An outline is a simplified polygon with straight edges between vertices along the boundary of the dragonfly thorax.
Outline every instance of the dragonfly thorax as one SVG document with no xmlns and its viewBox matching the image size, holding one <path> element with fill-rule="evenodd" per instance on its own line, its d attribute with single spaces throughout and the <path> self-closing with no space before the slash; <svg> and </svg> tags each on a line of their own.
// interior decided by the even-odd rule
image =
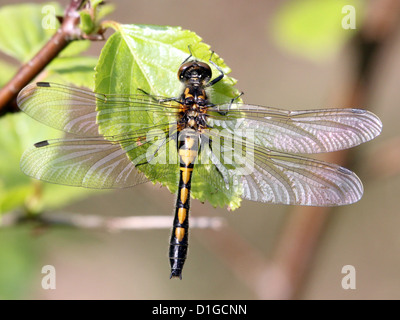
<svg viewBox="0 0 400 320">
<path fill-rule="evenodd" d="M 181 111 L 180 116 L 178 121 L 178 125 L 181 129 L 186 128 L 190 128 L 196 130 L 201 130 L 207 128 L 206 119 L 206 114 L 209 104 L 207 100 L 207 95 L 204 88 L 201 86 L 194 86 L 188 85 L 184 90 L 181 96 Z"/>
</svg>

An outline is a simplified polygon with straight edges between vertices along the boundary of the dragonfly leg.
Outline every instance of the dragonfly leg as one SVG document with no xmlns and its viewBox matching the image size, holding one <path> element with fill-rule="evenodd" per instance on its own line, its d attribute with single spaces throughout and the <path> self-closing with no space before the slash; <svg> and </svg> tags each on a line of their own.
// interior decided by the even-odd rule
<svg viewBox="0 0 400 320">
<path fill-rule="evenodd" d="M 220 75 L 218 77 L 207 83 L 206 87 L 210 87 L 214 85 L 218 82 L 223 79 L 224 75 L 225 75 L 222 69 L 215 63 L 211 60 L 214 53 L 214 51 L 213 51 L 210 57 L 209 61 L 220 73 Z"/>
<path fill-rule="evenodd" d="M 217 109 L 216 111 L 221 115 L 225 116 L 229 112 L 231 107 L 235 100 L 239 99 L 244 93 L 245 92 L 241 92 L 240 94 L 230 100 L 230 102 L 228 106 L 228 110 L 224 111 L 221 111 L 220 109 L 220 105 L 216 105 Z M 207 107 L 214 107 L 215 105 L 210 103 L 210 104 L 207 105 Z"/>
<path fill-rule="evenodd" d="M 215 165 L 215 169 L 216 168 L 218 173 L 224 181 L 225 183 L 226 188 L 229 189 L 229 180 L 226 174 L 223 173 L 226 169 L 223 165 L 219 159 L 215 154 L 212 149 L 212 140 L 210 139 L 209 138 L 208 142 L 210 150 L 210 158 L 211 162 Z"/>
<path fill-rule="evenodd" d="M 154 102 L 162 103 L 165 102 L 174 101 L 180 103 L 180 99 L 176 97 L 167 98 L 163 99 L 158 99 L 144 90 L 140 88 L 136 89 L 140 91 L 144 94 L 150 97 L 154 100 Z"/>
<path fill-rule="evenodd" d="M 188 49 L 190 54 L 181 64 L 182 65 L 188 61 L 192 56 L 192 51 L 191 53 L 190 45 L 188 45 Z"/>
<path fill-rule="evenodd" d="M 241 92 L 240 94 L 233 98 L 232 98 L 228 107 L 228 111 L 229 111 L 231 107 L 235 100 L 239 99 L 243 94 L 244 96 L 244 92 Z"/>
</svg>

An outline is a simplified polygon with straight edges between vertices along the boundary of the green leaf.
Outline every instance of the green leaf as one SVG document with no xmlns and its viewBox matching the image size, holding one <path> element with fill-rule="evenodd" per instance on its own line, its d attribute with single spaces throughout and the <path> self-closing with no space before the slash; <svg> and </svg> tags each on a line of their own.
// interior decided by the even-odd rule
<svg viewBox="0 0 400 320">
<path fill-rule="evenodd" d="M 207 44 L 201 42 L 201 38 L 191 31 L 183 30 L 179 27 L 171 27 L 140 25 L 120 25 L 115 23 L 110 25 L 117 30 L 108 40 L 103 49 L 96 68 L 95 91 L 107 94 L 138 94 L 141 89 L 153 95 L 169 97 L 178 97 L 181 92 L 181 84 L 177 78 L 177 72 L 181 64 L 189 55 L 189 46 L 194 58 L 208 63 L 211 55 L 210 48 Z M 208 200 L 213 206 L 223 206 L 228 205 L 233 209 L 239 207 L 240 199 L 237 189 L 232 188 L 224 194 L 216 194 L 215 189 L 204 179 L 194 178 L 192 185 L 192 196 L 202 201 Z M 171 192 L 176 192 L 177 188 L 176 178 L 179 173 L 178 167 L 174 170 L 165 168 L 160 165 L 138 167 L 154 182 L 158 182 L 168 187 Z M 232 86 L 237 82 L 226 75 L 223 80 L 213 86 L 212 103 L 225 103 L 238 96 L 238 91 Z M 101 117 L 107 117 L 107 126 L 100 126 L 101 133 L 108 136 L 121 134 L 118 118 L 108 114 Z M 227 75 L 231 70 L 218 55 L 214 54 L 212 59 Z M 211 66 L 214 77 L 220 73 L 215 67 Z M 135 155 L 130 155 L 131 159 L 135 159 Z M 173 141 L 169 145 L 173 149 Z M 160 176 L 160 172 L 166 172 Z"/>
<path fill-rule="evenodd" d="M 56 59 L 60 58 L 77 56 L 88 49 L 90 49 L 89 48 L 91 44 L 90 40 L 78 40 L 70 43 L 66 48 L 62 50 L 58 57 Z"/>
<path fill-rule="evenodd" d="M 355 7 L 356 13 L 356 28 L 360 28 L 364 3 L 359 0 L 355 0 L 350 2 L 346 0 L 305 0 L 301 1 L 293 1 L 285 2 L 277 12 L 273 19 L 271 28 L 273 37 L 276 43 L 283 49 L 293 54 L 298 55 L 315 60 L 321 60 L 329 58 L 341 50 L 346 41 L 352 37 L 357 30 L 342 28 L 342 19 L 347 15 L 342 13 L 342 8 L 346 5 L 351 5 Z"/>
<path fill-rule="evenodd" d="M 20 61 L 25 62 L 29 60 L 48 40 L 55 31 L 58 26 L 58 22 L 54 14 L 62 14 L 62 9 L 58 3 L 49 3 L 45 4 L 24 4 L 5 6 L 0 9 L 0 19 L 2 26 L 0 29 L 0 50 L 12 57 Z"/>
<path fill-rule="evenodd" d="M 92 7 L 96 7 L 101 4 L 101 2 L 104 0 L 90 0 L 91 6 Z"/>
<path fill-rule="evenodd" d="M 80 56 L 81 57 L 56 58 L 58 59 L 53 60 L 47 68 L 48 72 L 48 76 L 46 78 L 47 81 L 56 82 L 56 83 L 65 82 L 73 83 L 76 86 L 84 86 L 93 89 L 94 87 L 94 69 L 97 62 L 97 58 Z"/>
<path fill-rule="evenodd" d="M 91 6 L 94 10 L 94 17 L 95 15 L 94 21 L 95 19 L 94 23 L 97 27 L 100 23 L 102 18 L 111 13 L 115 10 L 115 5 L 111 3 L 104 3 L 103 0 L 91 0 Z"/>
<path fill-rule="evenodd" d="M 115 6 L 111 4 L 103 4 L 101 0 L 94 0 L 96 1 L 90 0 L 90 9 L 84 9 L 78 13 L 80 13 L 80 29 L 87 35 L 93 34 L 99 30 L 102 18 L 114 11 Z"/>
<path fill-rule="evenodd" d="M 80 11 L 80 28 L 85 34 L 89 34 L 93 32 L 95 28 L 95 24 L 90 13 L 90 12 L 83 10 L 84 11 Z"/>
</svg>

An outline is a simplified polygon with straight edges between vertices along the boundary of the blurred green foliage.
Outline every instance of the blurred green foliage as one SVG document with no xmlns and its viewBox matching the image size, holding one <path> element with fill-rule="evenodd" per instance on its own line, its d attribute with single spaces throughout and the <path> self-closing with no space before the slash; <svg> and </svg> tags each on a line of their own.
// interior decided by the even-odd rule
<svg viewBox="0 0 400 320">
<path fill-rule="evenodd" d="M 270 29 L 274 40 L 282 49 L 296 55 L 304 57 L 313 60 L 324 60 L 329 58 L 336 54 L 343 46 L 355 33 L 357 29 L 344 29 L 342 26 L 342 20 L 346 17 L 346 13 L 342 13 L 343 6 L 350 5 L 355 8 L 356 16 L 356 28 L 360 28 L 362 21 L 365 2 L 360 0 L 355 0 L 351 1 L 345 0 L 304 0 L 300 1 L 296 0 L 291 0 L 284 3 L 278 10 L 271 21 L 272 25 Z"/>
<path fill-rule="evenodd" d="M 0 299 L 18 299 L 25 298 L 22 293 L 29 293 L 33 277 L 37 278 L 41 271 L 41 267 L 39 263 L 40 256 L 40 252 L 38 247 L 34 241 L 32 241 L 32 234 L 26 226 L 21 226 L 8 230 L 7 229 L 1 230 L 0 235 Z M 37 283 L 34 287 L 39 287 L 41 283 Z"/>
</svg>

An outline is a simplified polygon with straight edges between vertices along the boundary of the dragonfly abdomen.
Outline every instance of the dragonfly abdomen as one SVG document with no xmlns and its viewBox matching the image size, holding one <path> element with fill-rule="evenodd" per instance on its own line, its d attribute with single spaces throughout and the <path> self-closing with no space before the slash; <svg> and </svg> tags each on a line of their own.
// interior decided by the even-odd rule
<svg viewBox="0 0 400 320">
<path fill-rule="evenodd" d="M 198 136 L 194 129 L 185 129 L 179 134 L 178 153 L 180 161 L 180 176 L 177 197 L 175 214 L 173 226 L 170 243 L 169 255 L 171 270 L 171 277 L 177 277 L 182 278 L 182 270 L 187 256 L 189 223 L 190 195 L 192 174 L 194 166 L 194 162 L 198 154 Z"/>
</svg>

